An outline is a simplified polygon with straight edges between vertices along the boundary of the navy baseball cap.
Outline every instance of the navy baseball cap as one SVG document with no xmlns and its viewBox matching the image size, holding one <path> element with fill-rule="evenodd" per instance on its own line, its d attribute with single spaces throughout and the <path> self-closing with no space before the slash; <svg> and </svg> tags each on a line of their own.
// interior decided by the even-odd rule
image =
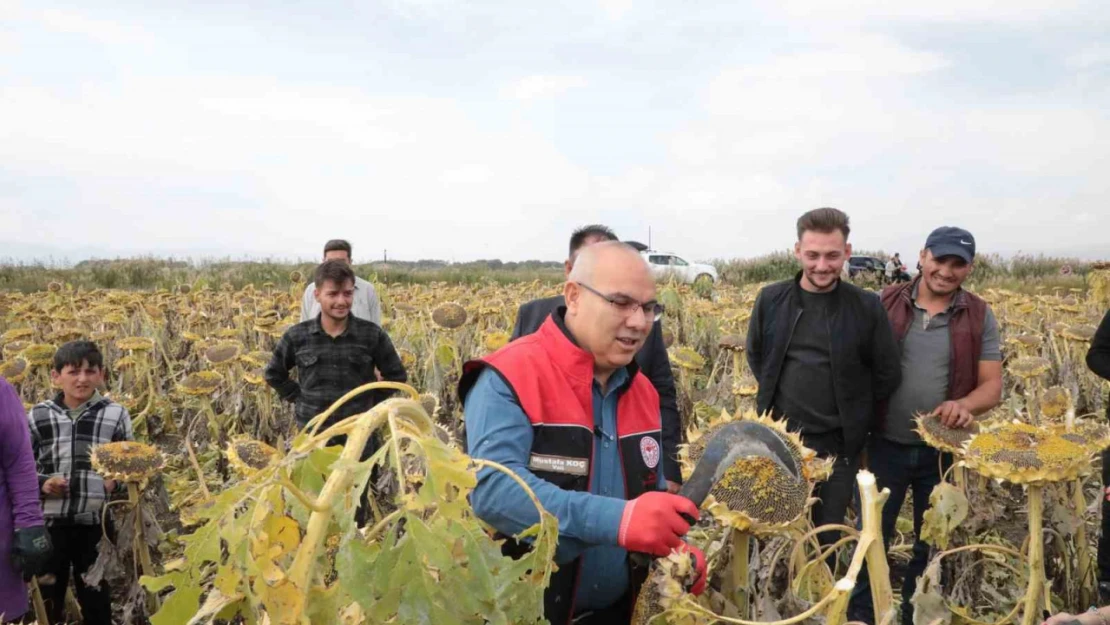
<svg viewBox="0 0 1110 625">
<path fill-rule="evenodd" d="M 935 229 L 928 237 L 924 247 L 930 250 L 935 258 L 954 255 L 960 257 L 968 263 L 972 263 L 975 254 L 976 246 L 974 237 L 967 230 L 956 227 L 945 226 Z"/>
</svg>

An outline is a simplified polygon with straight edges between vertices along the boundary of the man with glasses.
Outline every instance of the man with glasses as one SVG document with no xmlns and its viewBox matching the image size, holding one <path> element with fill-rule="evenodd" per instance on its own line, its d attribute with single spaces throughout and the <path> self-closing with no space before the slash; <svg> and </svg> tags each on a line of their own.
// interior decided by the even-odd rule
<svg viewBox="0 0 1110 625">
<path fill-rule="evenodd" d="M 683 515 L 698 518 L 698 507 L 685 497 L 664 492 L 658 393 L 634 362 L 662 309 L 655 299 L 655 284 L 647 265 L 634 248 L 610 240 L 582 248 L 564 287 L 565 304 L 548 317 L 537 332 L 516 340 L 491 355 L 465 365 L 458 392 L 464 407 L 468 449 L 473 457 L 500 463 L 529 485 L 543 507 L 558 521 L 559 539 L 555 560 L 559 567 L 544 595 L 544 617 L 553 624 L 629 623 L 632 600 L 647 570 L 633 566 L 628 551 L 664 556 L 675 549 L 689 552 L 698 566 L 691 592 L 704 591 L 705 565 L 703 553 L 680 540 L 690 527 Z M 528 550 L 528 539 L 518 542 L 511 538 L 539 521 L 538 512 L 529 497 L 509 475 L 486 468 L 480 471 L 470 500 L 475 513 L 506 537 L 505 553 L 517 557 Z"/>
<path fill-rule="evenodd" d="M 813 525 L 842 524 L 855 489 L 855 479 L 863 446 L 876 421 L 876 406 L 890 397 L 902 380 L 899 353 L 888 318 L 878 296 L 841 280 L 841 269 L 851 255 L 848 215 L 834 208 L 820 208 L 805 213 L 797 222 L 796 256 L 802 269 L 794 278 L 767 286 L 758 294 L 749 323 L 746 349 L 749 365 L 759 384 L 757 403 L 759 412 L 771 411 L 776 418 L 785 418 L 790 429 L 799 430 L 806 446 L 822 457 L 836 457 L 832 477 L 818 487 L 819 502 L 812 507 Z M 824 546 L 838 540 L 839 533 L 831 530 L 818 536 Z"/>
<path fill-rule="evenodd" d="M 677 395 L 673 373 L 662 335 L 662 322 L 657 318 L 644 346 L 636 355 L 636 361 L 644 375 L 648 377 L 660 397 L 660 410 L 662 422 L 662 439 L 664 459 L 663 470 L 669 492 L 677 493 L 682 482 L 682 478 L 676 450 L 681 441 L 681 425 L 677 405 Z M 529 301 L 520 307 L 512 334 L 512 340 L 534 333 L 554 311 L 565 304 L 563 295 Z M 594 224 L 577 229 L 571 236 L 568 257 L 564 264 L 565 274 L 569 277 L 579 251 L 586 246 L 605 241 L 617 241 L 617 236 L 606 226 Z"/>
</svg>

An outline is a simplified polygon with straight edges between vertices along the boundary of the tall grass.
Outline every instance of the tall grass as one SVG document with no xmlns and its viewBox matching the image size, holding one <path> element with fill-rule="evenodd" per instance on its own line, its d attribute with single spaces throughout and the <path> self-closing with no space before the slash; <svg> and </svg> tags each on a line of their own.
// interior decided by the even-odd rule
<svg viewBox="0 0 1110 625">
<path fill-rule="evenodd" d="M 273 261 L 242 261 L 226 260 L 193 262 L 172 259 L 136 258 L 128 259 L 85 261 L 72 267 L 61 267 L 40 263 L 0 263 L 0 290 L 32 292 L 44 289 L 52 280 L 82 289 L 111 288 L 140 290 L 169 289 L 181 284 L 215 288 L 227 284 L 234 288 L 271 283 L 282 288 L 290 285 L 292 271 L 300 271 L 303 283 L 310 279 L 316 264 Z M 400 283 L 505 284 L 536 281 L 554 284 L 563 280 L 562 263 L 536 261 L 509 263 L 493 260 L 453 263 L 431 260 L 412 262 L 377 262 L 355 265 L 356 274 L 383 284 Z M 995 254 L 981 254 L 968 285 L 973 288 L 999 287 L 1019 290 L 1084 288 L 1092 262 L 1029 254 L 1005 258 Z M 784 250 L 753 258 L 722 259 L 713 261 L 723 282 L 739 285 L 790 279 L 798 272 L 798 264 L 791 251 Z M 858 254 L 886 258 L 884 252 L 862 252 Z M 1071 269 L 1070 275 L 1062 274 L 1065 264 Z M 908 265 L 915 259 L 906 259 Z"/>
<path fill-rule="evenodd" d="M 249 284 L 260 286 L 268 282 L 280 287 L 290 286 L 293 271 L 300 271 L 303 284 L 311 279 L 316 264 L 269 261 L 206 261 L 198 263 L 147 258 L 84 262 L 69 268 L 50 266 L 42 263 L 0 264 L 0 290 L 31 292 L 43 290 L 52 280 L 86 290 L 101 288 L 140 290 L 169 289 L 186 283 L 196 288 L 210 287 L 215 288 L 227 284 L 237 289 Z M 379 262 L 354 265 L 356 275 L 382 283 L 421 283 L 444 282 L 458 284 L 504 284 L 535 281 L 555 283 L 563 279 L 562 263 L 501 263 L 497 261 L 478 261 L 470 263 L 450 264 L 428 261 L 414 263 Z"/>
</svg>

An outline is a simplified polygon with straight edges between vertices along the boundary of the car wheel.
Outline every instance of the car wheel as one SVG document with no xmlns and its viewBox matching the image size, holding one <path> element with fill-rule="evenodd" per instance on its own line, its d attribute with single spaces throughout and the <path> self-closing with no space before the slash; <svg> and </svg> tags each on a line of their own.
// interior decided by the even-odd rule
<svg viewBox="0 0 1110 625">
<path fill-rule="evenodd" d="M 711 285 L 714 281 L 713 278 L 710 274 L 702 273 L 703 274 L 698 274 L 695 278 L 694 282 L 695 284 L 708 281 Z"/>
</svg>

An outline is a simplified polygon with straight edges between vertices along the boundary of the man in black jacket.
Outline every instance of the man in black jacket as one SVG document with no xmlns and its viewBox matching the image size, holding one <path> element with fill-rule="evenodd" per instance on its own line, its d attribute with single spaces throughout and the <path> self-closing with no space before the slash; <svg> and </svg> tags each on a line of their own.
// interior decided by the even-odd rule
<svg viewBox="0 0 1110 625">
<path fill-rule="evenodd" d="M 677 493 L 682 482 L 682 478 L 677 456 L 677 448 L 681 441 L 681 428 L 677 405 L 677 394 L 667 351 L 663 341 L 661 321 L 656 321 L 644 345 L 636 355 L 637 364 L 644 375 L 648 377 L 659 394 L 662 425 L 663 452 L 665 457 L 664 474 L 670 492 Z M 537 331 L 549 315 L 565 303 L 563 296 L 559 295 L 530 301 L 522 305 L 518 311 L 511 338 L 513 340 Z M 565 274 L 569 275 L 579 251 L 585 246 L 604 241 L 617 241 L 617 237 L 609 227 L 594 224 L 577 229 L 570 239 L 568 259 L 564 262 Z"/>
<path fill-rule="evenodd" d="M 799 430 L 806 445 L 822 457 L 835 456 L 833 475 L 817 489 L 820 502 L 812 508 L 814 525 L 841 524 L 853 495 L 861 451 L 876 419 L 876 405 L 890 397 L 901 381 L 900 357 L 891 327 L 878 295 L 840 280 L 841 268 L 850 256 L 848 215 L 834 208 L 821 208 L 808 212 L 798 219 L 795 255 L 803 268 L 795 278 L 764 287 L 757 298 L 749 324 L 746 353 L 751 369 L 759 383 L 758 410 L 786 420 L 791 430 Z M 838 532 L 823 532 L 819 537 L 823 545 L 837 540 Z"/>
<path fill-rule="evenodd" d="M 1097 556 L 1100 602 L 1105 605 L 1110 602 L 1110 449 L 1102 452 L 1102 475 L 1104 490 L 1102 506 L 1102 531 L 1099 539 Z M 1086 359 L 1089 369 L 1101 378 L 1110 380 L 1110 310 L 1104 316 L 1092 340 Z M 1106 414 L 1110 419 L 1110 406 Z"/>
</svg>

